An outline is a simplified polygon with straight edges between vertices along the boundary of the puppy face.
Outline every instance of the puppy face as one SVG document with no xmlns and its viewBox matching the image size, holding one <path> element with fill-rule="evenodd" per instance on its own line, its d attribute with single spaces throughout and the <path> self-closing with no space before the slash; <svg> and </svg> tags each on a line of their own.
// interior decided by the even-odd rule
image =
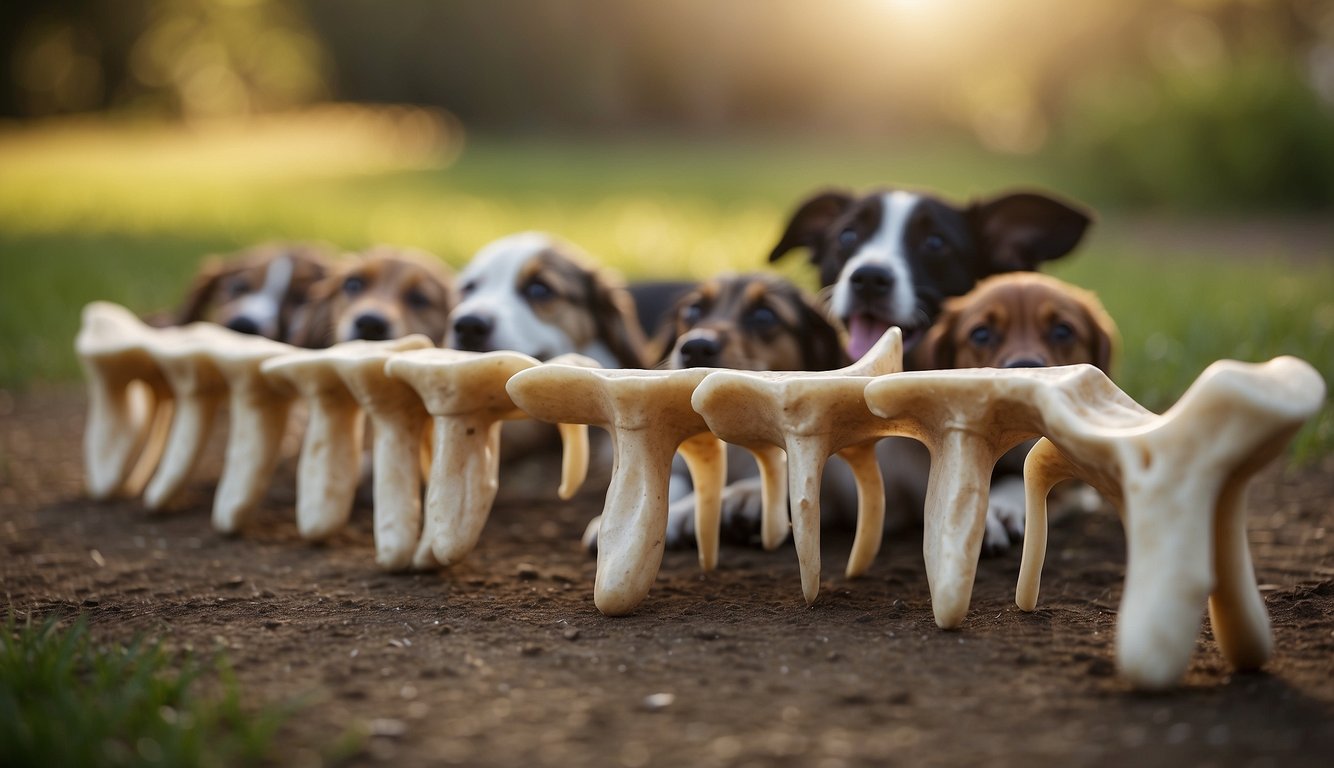
<svg viewBox="0 0 1334 768">
<path fill-rule="evenodd" d="M 445 266 L 433 256 L 414 250 L 378 245 L 357 256 L 316 286 L 302 326 L 299 343 L 316 347 L 353 340 L 386 340 L 413 334 L 424 334 L 440 345 L 447 331 L 449 312 L 454 303 L 453 279 Z"/>
<path fill-rule="evenodd" d="M 927 366 L 934 368 L 990 367 L 994 368 L 1035 367 L 1088 363 L 1110 373 L 1119 334 L 1113 322 L 1094 294 L 1043 274 L 1027 273 L 996 276 L 983 281 L 966 296 L 950 300 L 923 344 Z"/>
<path fill-rule="evenodd" d="M 319 246 L 308 244 L 267 244 L 244 251 L 232 258 L 212 261 L 201 269 L 185 301 L 172 319 L 175 324 L 208 320 L 242 333 L 255 334 L 278 340 L 289 340 L 295 315 L 308 300 L 312 286 L 326 275 L 330 268 L 327 252 Z"/>
<path fill-rule="evenodd" d="M 482 248 L 460 275 L 461 301 L 450 316 L 449 346 L 470 351 L 515 350 L 543 361 L 572 351 L 591 356 L 607 367 L 642 367 L 644 340 L 629 293 L 599 270 L 588 265 L 584 257 L 571 246 L 539 233 L 524 233 L 500 239 Z"/>
<path fill-rule="evenodd" d="M 659 343 L 671 368 L 717 367 L 747 370 L 826 370 L 846 364 L 836 329 L 803 293 L 794 284 L 775 276 L 763 273 L 715 278 L 700 285 L 677 302 L 668 336 Z"/>
<path fill-rule="evenodd" d="M 860 358 L 891 325 L 898 325 L 904 332 L 905 351 L 909 351 L 921 340 L 946 298 L 965 294 L 979 279 L 998 272 L 1035 269 L 1040 262 L 1061 257 L 1078 243 L 1091 219 L 1086 214 L 1054 199 L 1034 194 L 1013 194 L 961 208 L 926 194 L 895 190 L 858 197 L 842 192 L 825 192 L 811 197 L 798 208 L 770 258 L 772 262 L 796 247 L 810 248 L 811 261 L 819 268 L 822 284 L 830 289 L 831 311 L 848 328 L 850 356 Z"/>
</svg>

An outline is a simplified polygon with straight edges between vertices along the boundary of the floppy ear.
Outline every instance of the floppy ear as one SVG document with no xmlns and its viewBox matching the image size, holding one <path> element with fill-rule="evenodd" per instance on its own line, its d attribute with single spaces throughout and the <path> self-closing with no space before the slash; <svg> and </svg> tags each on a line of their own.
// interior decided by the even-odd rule
<svg viewBox="0 0 1334 768">
<path fill-rule="evenodd" d="M 333 304 L 342 283 L 342 275 L 336 273 L 328 276 L 311 286 L 306 303 L 297 309 L 293 317 L 288 342 L 297 346 L 309 348 L 325 348 L 332 344 L 334 335 L 333 320 Z"/>
<path fill-rule="evenodd" d="M 1019 193 L 1002 196 L 987 202 L 975 204 L 969 209 L 968 214 L 990 269 L 995 272 L 1034 270 L 1041 263 L 1059 258 L 1070 252 L 1079 242 L 1093 219 L 1088 212 L 1050 197 L 1033 193 Z"/>
<path fill-rule="evenodd" d="M 1092 345 L 1094 355 L 1093 364 L 1110 377 L 1120 352 L 1120 336 L 1118 328 L 1101 303 L 1092 292 L 1085 292 L 1085 300 L 1082 304 L 1093 329 L 1094 337 Z"/>
<path fill-rule="evenodd" d="M 663 365 L 668 359 L 679 340 L 679 335 L 677 331 L 677 319 L 688 301 L 694 301 L 698 293 L 693 290 L 686 293 L 677 300 L 662 318 L 658 331 L 649 341 L 645 356 L 646 363 L 655 367 Z"/>
<path fill-rule="evenodd" d="M 598 336 L 613 354 L 623 368 L 643 368 L 646 343 L 643 331 L 638 320 L 633 298 L 625 288 L 612 284 L 597 273 L 587 273 Z"/>
<path fill-rule="evenodd" d="M 220 281 L 227 273 L 221 260 L 211 257 L 203 263 L 197 273 L 184 301 L 172 315 L 170 324 L 180 325 L 203 320 L 207 310 L 213 301 Z"/>
<path fill-rule="evenodd" d="M 924 370 L 941 370 L 954 368 L 956 364 L 956 350 L 954 346 L 954 328 L 960 313 L 948 304 L 929 329 L 915 351 L 917 365 Z"/>
<path fill-rule="evenodd" d="M 830 320 L 825 312 L 804 296 L 797 301 L 801 309 L 802 357 L 808 371 L 821 371 L 837 369 L 846 366 L 851 362 L 845 350 L 836 325 Z"/>
<path fill-rule="evenodd" d="M 811 261 L 815 262 L 818 257 L 815 251 L 820 242 L 820 237 L 828 228 L 853 202 L 853 197 L 849 194 L 835 189 L 815 194 L 803 202 L 792 216 L 785 231 L 777 244 L 772 250 L 768 260 L 773 263 L 794 248 L 804 247 L 812 249 Z"/>
</svg>

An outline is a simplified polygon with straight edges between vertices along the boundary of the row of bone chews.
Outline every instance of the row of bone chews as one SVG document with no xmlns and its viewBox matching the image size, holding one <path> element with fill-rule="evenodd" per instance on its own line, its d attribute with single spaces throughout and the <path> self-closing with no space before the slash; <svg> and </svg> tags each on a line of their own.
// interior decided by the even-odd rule
<svg viewBox="0 0 1334 768">
<path fill-rule="evenodd" d="M 1325 383 L 1308 363 L 1284 357 L 1259 366 L 1226 361 L 1210 366 L 1180 402 L 1161 417 L 1140 407 L 1094 367 L 901 372 L 901 336 L 892 328 L 863 360 L 839 372 L 605 371 L 582 359 L 541 363 L 509 352 L 481 356 L 392 341 L 294 353 L 280 345 L 221 353 L 217 337 L 190 340 L 191 329 L 146 330 L 127 312 L 111 305 L 91 305 L 77 346 L 90 380 L 89 489 L 96 496 L 136 491 L 162 451 L 164 420 L 171 420 L 168 450 L 198 451 L 199 436 L 176 436 L 208 418 L 199 413 L 230 387 L 234 425 L 255 424 L 254 402 L 277 412 L 298 395 L 311 405 L 297 492 L 303 535 L 325 535 L 346 518 L 359 459 L 362 410 L 376 428 L 376 558 L 384 568 L 431 567 L 456 562 L 474 547 L 496 491 L 498 420 L 526 415 L 565 425 L 566 462 L 560 495 L 571 495 L 587 466 L 586 432 L 570 425 L 598 425 L 612 432 L 617 455 L 602 521 L 595 588 L 596 607 L 610 616 L 631 612 L 646 595 L 660 568 L 667 510 L 667 474 L 673 452 L 682 452 L 696 481 L 699 554 L 704 569 L 713 568 L 725 455 L 719 437 L 746 447 L 757 455 L 765 483 L 762 540 L 770 549 L 784 536 L 790 494 L 803 594 L 812 601 L 819 587 L 819 482 L 827 457 L 838 454 L 852 466 L 860 497 L 858 528 L 847 575 L 855 576 L 870 566 L 880 542 L 884 486 L 871 449 L 877 439 L 895 434 L 923 441 L 932 455 L 922 547 L 936 620 L 942 628 L 958 627 L 967 613 L 985 519 L 988 481 L 995 459 L 1021 441 L 1042 436 L 1027 465 L 1028 531 L 1016 603 L 1032 611 L 1045 546 L 1045 500 L 1050 487 L 1065 477 L 1083 478 L 1123 509 L 1130 560 L 1117 637 L 1118 663 L 1132 683 L 1159 688 L 1177 680 L 1185 669 L 1207 597 L 1214 629 L 1227 660 L 1240 669 L 1260 666 L 1269 656 L 1270 628 L 1254 579 L 1245 537 L 1245 489 L 1254 472 L 1273 459 L 1300 426 L 1321 407 Z M 420 477 L 413 468 L 425 424 L 434 423 L 425 520 L 421 522 Z M 275 448 L 250 451 L 245 469 L 234 469 L 230 444 L 218 504 L 232 472 L 267 477 Z M 230 529 L 215 508 L 215 520 L 224 531 L 233 529 L 255 485 L 236 480 Z M 213 344 L 210 362 L 173 371 L 173 360 L 194 359 L 179 349 Z M 173 489 L 155 475 L 149 486 L 165 499 Z"/>
<path fill-rule="evenodd" d="M 537 360 L 511 352 L 474 353 L 434 349 L 422 335 L 384 342 L 352 342 L 321 350 L 306 350 L 203 323 L 163 329 L 149 327 L 122 306 L 97 301 L 87 306 L 75 346 L 87 380 L 90 402 L 84 443 L 88 494 L 97 499 L 142 493 L 149 509 L 163 509 L 179 496 L 194 470 L 222 401 L 228 402 L 230 425 L 223 470 L 214 498 L 213 525 L 222 532 L 236 532 L 269 486 L 293 402 L 304 401 L 308 412 L 297 477 L 297 524 L 302 537 L 318 541 L 347 524 L 360 474 L 364 422 L 368 413 L 374 434 L 374 521 L 377 562 L 386 569 L 427 568 L 459 561 L 475 544 L 497 490 L 499 421 L 521 417 L 503 388 L 512 373 L 538 364 Z M 587 469 L 587 427 L 562 426 L 567 454 L 559 493 L 566 499 L 577 490 Z M 428 433 L 430 453 L 425 521 L 421 503 L 422 448 Z"/>
</svg>

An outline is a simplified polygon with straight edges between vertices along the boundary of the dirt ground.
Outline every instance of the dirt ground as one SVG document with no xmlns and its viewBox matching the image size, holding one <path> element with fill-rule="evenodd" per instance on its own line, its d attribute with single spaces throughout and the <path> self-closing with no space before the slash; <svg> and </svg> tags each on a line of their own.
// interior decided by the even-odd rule
<svg viewBox="0 0 1334 768">
<path fill-rule="evenodd" d="M 767 553 L 725 547 L 718 572 L 701 575 L 692 552 L 669 552 L 652 594 L 631 617 L 606 619 L 592 605 L 593 562 L 577 548 L 577 535 L 602 503 L 596 487 L 569 505 L 527 485 L 538 472 L 502 477 L 503 492 L 478 549 L 462 567 L 440 574 L 389 575 L 375 570 L 367 509 L 358 509 L 351 529 L 320 547 L 299 541 L 292 517 L 292 467 L 283 467 L 262 511 L 241 537 L 223 537 L 210 529 L 211 482 L 218 472 L 216 447 L 180 511 L 150 515 L 134 500 L 95 504 L 80 497 L 83 403 L 77 391 L 0 396 L 0 565 L 6 608 L 35 617 L 85 615 L 98 639 L 121 640 L 140 633 L 201 652 L 224 646 L 248 697 L 307 704 L 279 739 L 277 764 L 313 765 L 348 728 L 370 733 L 352 764 L 571 765 L 986 765 L 1330 765 L 1334 737 L 1334 460 L 1295 471 L 1267 470 L 1253 488 L 1251 530 L 1254 558 L 1276 635 L 1276 655 L 1263 674 L 1231 674 L 1205 624 L 1183 687 L 1165 694 L 1134 694 L 1114 673 L 1113 638 L 1124 565 L 1123 536 L 1113 513 L 1069 516 L 1053 523 L 1039 611 L 1025 615 L 1012 602 L 1019 552 L 982 562 L 965 627 L 946 633 L 933 624 L 917 531 L 888 540 L 869 576 L 851 582 L 841 577 L 849 538 L 826 535 L 824 583 L 817 603 L 803 604 L 793 548 Z"/>
</svg>

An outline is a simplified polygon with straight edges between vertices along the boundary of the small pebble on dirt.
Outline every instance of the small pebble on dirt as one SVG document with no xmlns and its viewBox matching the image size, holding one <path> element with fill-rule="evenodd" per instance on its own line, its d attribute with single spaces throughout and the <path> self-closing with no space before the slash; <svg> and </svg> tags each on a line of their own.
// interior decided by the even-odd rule
<svg viewBox="0 0 1334 768">
<path fill-rule="evenodd" d="M 581 633 L 579 629 L 574 627 L 564 629 L 563 636 L 566 640 L 573 641 L 578 639 Z"/>
<path fill-rule="evenodd" d="M 521 647 L 521 654 L 528 657 L 540 655 L 543 651 L 541 646 L 533 644 L 526 644 Z"/>
<path fill-rule="evenodd" d="M 540 574 L 536 566 L 529 563 L 520 563 L 516 568 L 516 576 L 521 580 L 534 580 L 539 578 Z"/>
<path fill-rule="evenodd" d="M 274 630 L 282 626 L 282 622 L 275 620 L 267 620 L 262 623 L 263 628 L 270 630 Z"/>
<path fill-rule="evenodd" d="M 675 700 L 674 694 L 666 692 L 661 692 L 646 696 L 642 702 L 642 706 L 646 711 L 653 712 L 660 711 L 672 705 Z"/>
</svg>

